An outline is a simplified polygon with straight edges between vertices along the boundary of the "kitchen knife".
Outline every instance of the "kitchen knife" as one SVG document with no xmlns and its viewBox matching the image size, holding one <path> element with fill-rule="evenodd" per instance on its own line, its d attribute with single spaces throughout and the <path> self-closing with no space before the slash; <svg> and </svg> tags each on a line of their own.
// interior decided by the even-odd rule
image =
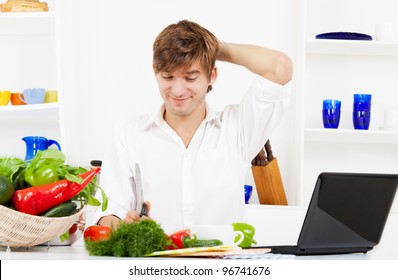
<svg viewBox="0 0 398 280">
<path fill-rule="evenodd" d="M 139 214 L 140 217 L 145 216 L 147 216 L 147 206 L 145 202 L 144 201 L 143 197 L 142 182 L 140 168 L 138 163 L 136 163 L 135 166 L 135 175 L 136 195 L 136 209 L 135 209 Z"/>
</svg>

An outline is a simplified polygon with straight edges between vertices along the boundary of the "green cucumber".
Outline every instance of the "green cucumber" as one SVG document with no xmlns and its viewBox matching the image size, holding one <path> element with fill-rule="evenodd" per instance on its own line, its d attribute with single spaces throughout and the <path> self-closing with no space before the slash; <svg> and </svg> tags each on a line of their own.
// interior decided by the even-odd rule
<svg viewBox="0 0 398 280">
<path fill-rule="evenodd" d="M 49 217 L 62 217 L 71 215 L 77 208 L 77 204 L 74 202 L 67 202 L 65 203 L 60 204 L 56 206 L 55 206 L 44 213 L 43 212 L 42 216 Z"/>
<path fill-rule="evenodd" d="M 190 236 L 184 236 L 183 238 L 183 242 L 184 248 L 204 247 L 213 247 L 223 245 L 223 243 L 221 240 L 215 239 L 203 240 L 197 239 L 196 235 L 194 234 L 192 239 Z"/>
<path fill-rule="evenodd" d="M 215 239 L 212 239 L 208 240 L 195 240 L 194 242 L 190 243 L 190 247 L 194 248 L 195 247 L 211 247 L 223 245 L 223 242 L 221 240 Z"/>
</svg>

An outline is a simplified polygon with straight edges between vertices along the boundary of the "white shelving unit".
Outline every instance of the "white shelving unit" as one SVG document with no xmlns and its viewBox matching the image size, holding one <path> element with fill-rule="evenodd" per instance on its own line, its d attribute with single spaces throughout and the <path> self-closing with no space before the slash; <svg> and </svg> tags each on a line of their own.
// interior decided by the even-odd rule
<svg viewBox="0 0 398 280">
<path fill-rule="evenodd" d="M 299 64 L 299 76 L 303 81 L 300 88 L 300 96 L 302 100 L 301 112 L 302 142 L 297 144 L 297 148 L 302 148 L 301 196 L 300 205 L 307 205 L 318 174 L 324 171 L 386 173 L 398 173 L 398 130 L 382 130 L 384 110 L 398 110 L 398 90 L 396 83 L 398 68 L 398 42 L 380 42 L 375 40 L 374 28 L 377 23 L 387 20 L 398 20 L 398 16 L 390 11 L 398 9 L 398 3 L 392 0 L 370 1 L 347 1 L 307 0 L 302 2 L 302 38 L 300 44 L 302 48 L 302 54 Z M 370 129 L 366 131 L 353 129 L 352 121 L 353 93 L 372 93 L 372 112 Z M 333 99 L 342 100 L 342 110 L 339 129 L 324 129 L 322 122 L 322 99 Z M 363 33 L 373 36 L 373 41 L 335 40 L 315 39 L 315 35 L 328 32 L 352 32 Z M 393 210 L 396 212 L 398 203 L 394 203 Z"/>
<path fill-rule="evenodd" d="M 20 13 L 0 13 L 0 51 L 2 55 L 0 71 L 0 89 L 15 92 L 22 92 L 24 88 L 40 87 L 50 90 L 57 90 L 60 102 L 62 99 L 59 81 L 61 76 L 59 62 L 59 55 L 60 49 L 58 35 L 59 37 L 56 5 L 58 0 L 48 1 L 50 12 Z M 24 158 L 26 150 L 25 143 L 20 139 L 28 135 L 37 135 L 56 140 L 62 144 L 64 131 L 61 102 L 42 104 L 13 106 L 10 101 L 9 106 L 0 106 L 0 125 L 2 131 L 0 150 L 0 156 L 13 156 Z"/>
</svg>

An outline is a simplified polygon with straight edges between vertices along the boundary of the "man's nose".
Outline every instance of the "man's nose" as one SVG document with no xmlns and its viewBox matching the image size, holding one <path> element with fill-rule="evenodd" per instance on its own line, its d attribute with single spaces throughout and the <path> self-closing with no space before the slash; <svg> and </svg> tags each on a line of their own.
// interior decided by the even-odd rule
<svg viewBox="0 0 398 280">
<path fill-rule="evenodd" d="M 178 96 L 176 97 L 183 95 L 185 90 L 185 85 L 183 81 L 179 79 L 176 79 L 172 85 L 172 91 L 173 95 Z"/>
</svg>

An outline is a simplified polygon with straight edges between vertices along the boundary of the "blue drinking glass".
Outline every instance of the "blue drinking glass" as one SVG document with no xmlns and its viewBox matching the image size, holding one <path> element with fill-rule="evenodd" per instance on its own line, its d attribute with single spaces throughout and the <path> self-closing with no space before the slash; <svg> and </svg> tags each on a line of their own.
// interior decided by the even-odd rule
<svg viewBox="0 0 398 280">
<path fill-rule="evenodd" d="M 341 105 L 341 101 L 333 99 L 326 99 L 328 100 L 323 100 L 323 108 L 322 113 L 324 128 L 330 128 L 334 129 L 338 128 L 339 123 L 340 119 Z"/>
<path fill-rule="evenodd" d="M 369 110 L 370 112 L 371 107 L 371 103 L 372 95 L 370 94 L 354 94 L 354 100 L 353 107 L 353 111 L 362 111 Z"/>
<path fill-rule="evenodd" d="M 249 185 L 244 185 L 245 202 L 245 204 L 249 204 L 249 201 L 252 194 L 253 188 L 253 186 Z"/>
<path fill-rule="evenodd" d="M 369 129 L 371 114 L 370 110 L 358 110 L 353 112 L 353 124 L 355 129 L 362 130 L 367 130 Z"/>
<path fill-rule="evenodd" d="M 370 122 L 371 118 L 371 103 L 372 95 L 370 94 L 354 94 L 353 113 L 353 124 L 355 129 L 365 130 L 369 129 Z"/>
</svg>

